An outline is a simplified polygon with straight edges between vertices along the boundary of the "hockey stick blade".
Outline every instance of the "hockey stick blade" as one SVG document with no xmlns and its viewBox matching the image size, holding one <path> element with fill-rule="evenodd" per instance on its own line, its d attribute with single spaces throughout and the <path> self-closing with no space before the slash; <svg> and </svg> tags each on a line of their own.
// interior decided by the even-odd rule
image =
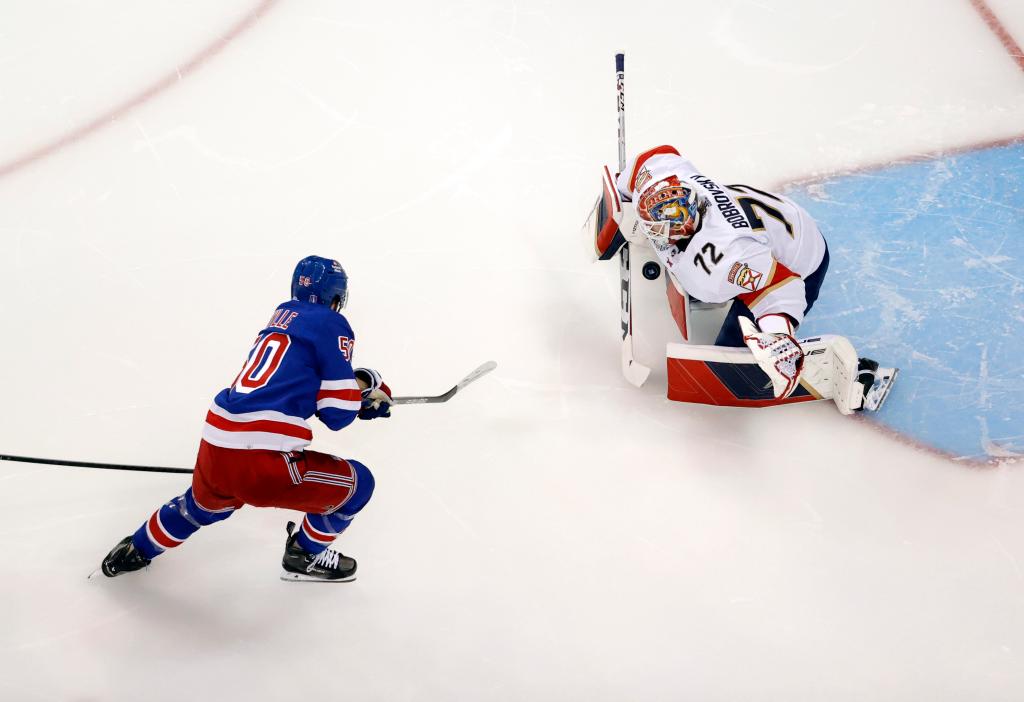
<svg viewBox="0 0 1024 702">
<path fill-rule="evenodd" d="M 495 369 L 497 365 L 495 361 L 488 361 L 477 368 L 470 373 L 449 390 L 441 395 L 431 396 L 411 396 L 397 397 L 393 398 L 393 404 L 397 405 L 412 404 L 422 404 L 441 403 L 446 402 L 450 399 L 460 390 Z"/>
<path fill-rule="evenodd" d="M 638 362 L 633 356 L 632 347 L 632 336 L 630 333 L 622 342 L 621 354 L 622 372 L 627 381 L 636 387 L 641 387 L 646 381 L 649 376 L 651 369 Z"/>
</svg>

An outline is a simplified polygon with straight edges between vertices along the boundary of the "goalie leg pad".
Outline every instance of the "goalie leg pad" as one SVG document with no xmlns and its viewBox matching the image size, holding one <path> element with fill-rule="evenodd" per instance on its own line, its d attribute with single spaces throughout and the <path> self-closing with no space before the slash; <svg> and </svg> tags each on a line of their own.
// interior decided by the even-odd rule
<svg viewBox="0 0 1024 702">
<path fill-rule="evenodd" d="M 832 399 L 841 413 L 848 415 L 862 409 L 875 411 L 880 408 L 888 395 L 898 374 L 898 369 L 878 367 L 873 361 L 858 358 L 853 346 L 846 338 L 834 334 L 798 340 L 804 354 L 804 366 L 797 386 L 789 397 L 775 397 L 772 383 L 749 350 L 724 347 L 669 344 L 667 348 L 668 399 L 675 401 L 728 406 L 763 407 L 813 400 Z"/>
<path fill-rule="evenodd" d="M 833 399 L 841 414 L 848 415 L 863 408 L 864 386 L 860 383 L 858 374 L 859 362 L 856 351 L 850 342 L 842 337 L 836 337 L 831 345 L 833 372 Z"/>
</svg>

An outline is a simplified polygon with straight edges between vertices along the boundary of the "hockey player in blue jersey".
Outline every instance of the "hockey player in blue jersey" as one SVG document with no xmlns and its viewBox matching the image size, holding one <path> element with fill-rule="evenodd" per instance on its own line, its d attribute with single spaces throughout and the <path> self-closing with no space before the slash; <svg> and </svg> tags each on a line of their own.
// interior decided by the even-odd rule
<svg viewBox="0 0 1024 702">
<path fill-rule="evenodd" d="M 298 263 L 292 277 L 291 300 L 280 305 L 259 334 L 237 378 L 216 396 L 206 416 L 191 487 L 159 508 L 138 530 L 118 543 L 102 562 L 101 570 L 109 578 L 145 567 L 162 552 L 177 546 L 202 527 L 226 519 L 244 505 L 293 509 L 306 513 L 298 530 L 289 521 L 281 579 L 342 582 L 355 579 L 356 561 L 328 547 L 370 499 L 374 486 L 373 476 L 364 464 L 305 449 L 313 437 L 307 420 L 315 414 L 331 430 L 341 430 L 357 418 L 366 420 L 390 416 L 391 393 L 376 370 L 351 367 L 355 336 L 341 311 L 347 303 L 348 279 L 339 262 L 311 255 Z"/>
</svg>

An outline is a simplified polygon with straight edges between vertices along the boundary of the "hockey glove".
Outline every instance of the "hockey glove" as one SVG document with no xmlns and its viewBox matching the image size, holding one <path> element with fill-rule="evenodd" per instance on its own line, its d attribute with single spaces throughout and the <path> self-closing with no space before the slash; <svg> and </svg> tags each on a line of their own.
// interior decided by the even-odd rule
<svg viewBox="0 0 1024 702">
<path fill-rule="evenodd" d="M 360 386 L 362 398 L 366 398 L 369 394 L 380 387 L 383 383 L 381 375 L 378 371 L 367 368 L 354 368 L 354 374 L 356 379 Z"/>
<path fill-rule="evenodd" d="M 362 400 L 361 408 L 357 416 L 360 419 L 367 420 L 390 417 L 390 410 L 392 403 L 392 398 L 390 388 L 382 382 L 379 387 L 373 391 Z"/>
<path fill-rule="evenodd" d="M 383 383 L 380 373 L 372 369 L 364 368 L 355 368 L 354 374 L 361 387 L 361 408 L 357 416 L 361 419 L 368 420 L 384 417 L 390 417 L 390 410 L 392 402 L 391 392 L 388 386 Z"/>
<path fill-rule="evenodd" d="M 793 336 L 787 333 L 767 333 L 762 331 L 748 318 L 740 317 L 739 322 L 744 335 L 743 340 L 752 353 L 760 368 L 767 374 L 771 381 L 775 398 L 786 398 L 794 391 L 798 384 L 804 361 L 803 351 Z"/>
</svg>

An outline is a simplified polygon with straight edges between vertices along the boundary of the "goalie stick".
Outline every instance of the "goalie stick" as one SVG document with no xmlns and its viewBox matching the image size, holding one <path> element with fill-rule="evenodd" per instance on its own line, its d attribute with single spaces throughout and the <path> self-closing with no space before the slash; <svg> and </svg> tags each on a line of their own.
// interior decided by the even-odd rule
<svg viewBox="0 0 1024 702">
<path fill-rule="evenodd" d="M 629 248 L 628 242 L 620 250 L 620 260 L 622 331 L 621 366 L 624 377 L 636 387 L 642 386 L 649 376 L 651 369 L 639 363 L 634 356 L 632 325 L 631 276 Z M 624 54 L 615 54 L 617 86 L 618 134 L 618 153 L 620 174 L 625 168 L 626 160 L 624 113 Z"/>
<path fill-rule="evenodd" d="M 0 454 L 0 461 L 5 461 L 100 469 L 161 473 L 193 473 L 192 469 L 183 468 L 76 461 Z M 393 398 L 393 404 L 426 404 L 447 402 L 460 390 L 495 369 L 498 365 L 493 361 L 488 361 L 477 368 L 461 380 L 453 387 L 443 394 L 434 396 L 410 396 Z"/>
</svg>

